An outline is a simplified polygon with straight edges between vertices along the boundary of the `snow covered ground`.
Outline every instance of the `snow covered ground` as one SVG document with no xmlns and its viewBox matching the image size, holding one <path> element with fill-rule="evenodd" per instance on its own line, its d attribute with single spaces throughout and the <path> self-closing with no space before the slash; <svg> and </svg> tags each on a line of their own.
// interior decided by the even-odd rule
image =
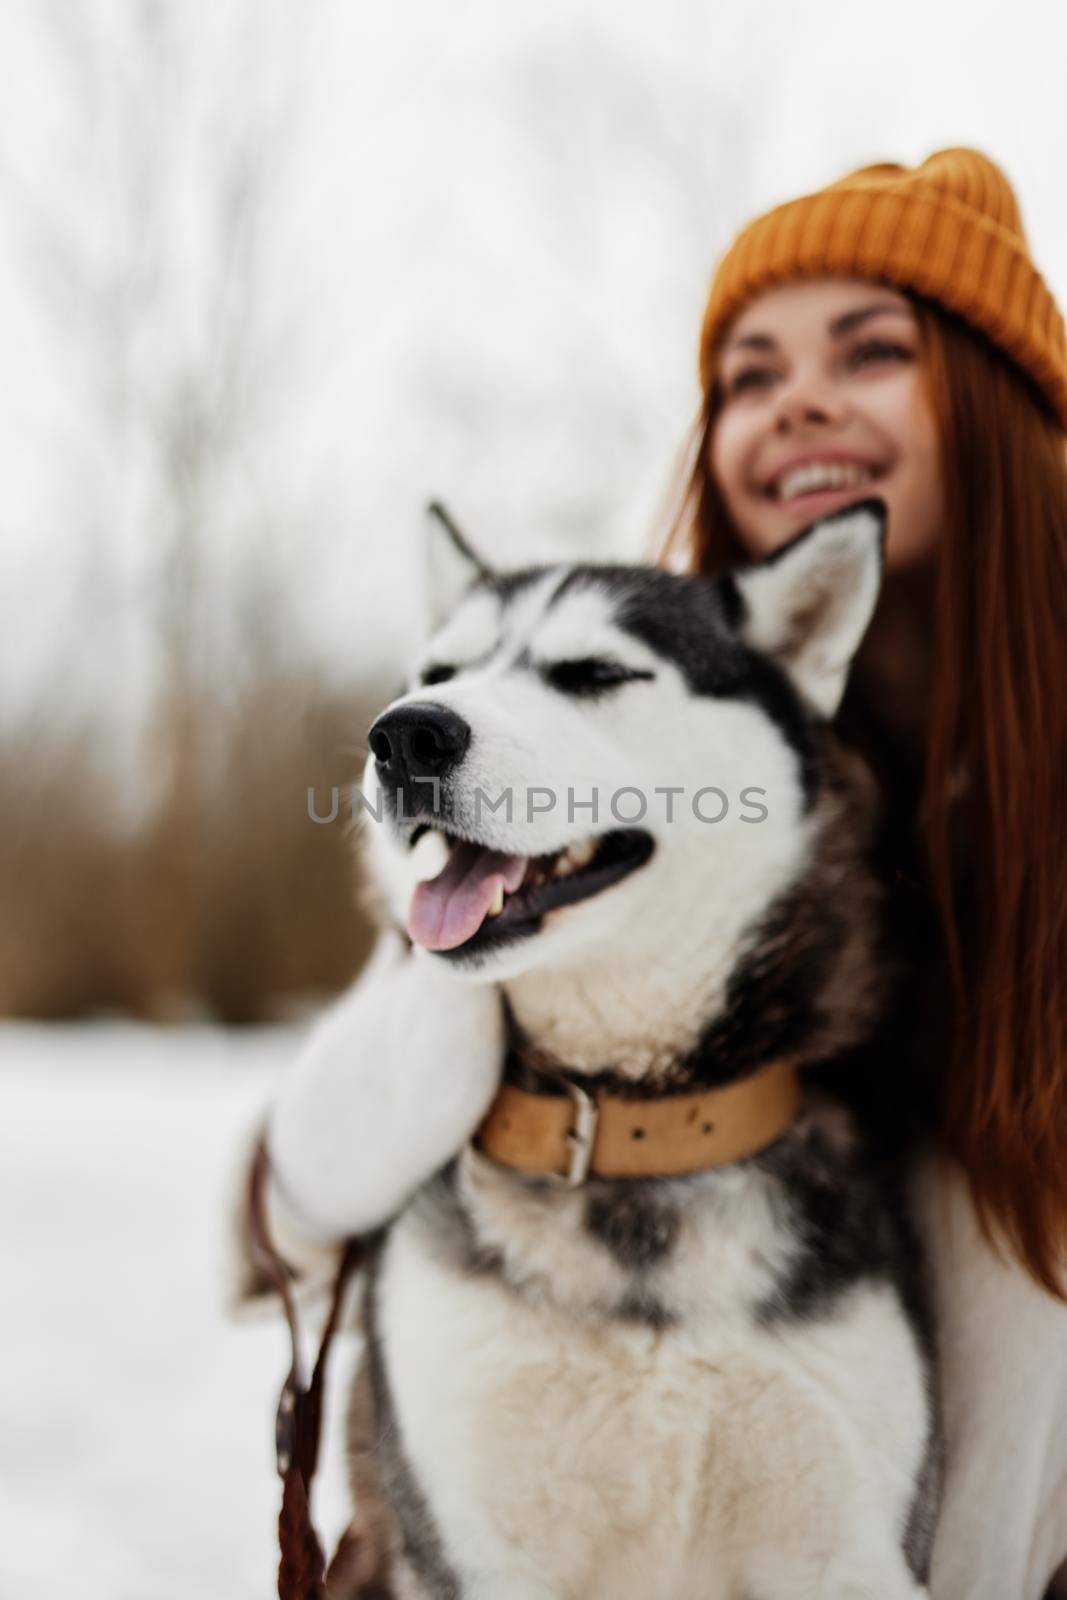
<svg viewBox="0 0 1067 1600">
<path fill-rule="evenodd" d="M 273 1409 L 288 1360 L 281 1317 L 233 1322 L 224 1313 L 226 1214 L 238 1153 L 300 1036 L 292 1027 L 231 1034 L 207 1028 L 172 1030 L 102 1022 L 81 1028 L 0 1026 L 0 1596 L 90 1600 L 263 1600 L 274 1592 L 274 1523 L 279 1495 L 272 1450 Z M 338 1529 L 343 1501 L 337 1438 L 328 1436 L 319 1517 L 326 1530 Z M 338 1383 L 353 1355 L 350 1339 L 333 1366 Z"/>
</svg>

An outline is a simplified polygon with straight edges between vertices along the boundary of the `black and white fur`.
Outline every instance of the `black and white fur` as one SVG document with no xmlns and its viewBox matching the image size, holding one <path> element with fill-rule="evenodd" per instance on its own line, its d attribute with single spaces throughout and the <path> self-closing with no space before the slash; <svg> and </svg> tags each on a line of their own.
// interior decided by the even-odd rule
<svg viewBox="0 0 1067 1600">
<path fill-rule="evenodd" d="M 396 1600 L 906 1600 L 925 1594 L 940 1480 L 934 1356 L 917 1248 L 893 1184 L 874 1166 L 847 1108 L 812 1088 L 796 1126 L 768 1150 L 730 1166 L 671 1180 L 598 1181 L 570 1191 L 500 1168 L 469 1146 L 426 1184 L 381 1240 L 365 1295 L 366 1362 L 353 1399 L 354 1489 L 381 1499 L 364 1519 L 391 1548 Z M 514 1032 L 592 1082 L 639 1095 L 734 1081 L 781 1054 L 807 1066 L 861 1053 L 881 1005 L 878 897 L 866 857 L 877 801 L 865 770 L 835 742 L 828 726 L 879 593 L 885 513 L 872 501 L 806 531 L 766 562 L 717 581 L 625 566 L 554 566 L 498 576 L 483 567 L 427 645 L 399 705 L 431 702 L 460 716 L 472 731 L 467 751 L 446 782 L 447 832 L 470 838 L 473 788 L 681 786 L 719 785 L 732 801 L 717 825 L 648 812 L 651 857 L 614 885 L 476 953 L 441 952 L 458 982 L 499 985 Z M 368 826 L 368 848 L 385 903 L 402 925 L 430 817 Z M 526 818 L 483 817 L 477 842 L 523 853 L 549 853 L 594 832 L 587 812 Z M 594 692 L 564 663 L 611 661 L 617 682 Z M 742 787 L 763 789 L 767 818 L 755 826 L 733 800 Z"/>
</svg>

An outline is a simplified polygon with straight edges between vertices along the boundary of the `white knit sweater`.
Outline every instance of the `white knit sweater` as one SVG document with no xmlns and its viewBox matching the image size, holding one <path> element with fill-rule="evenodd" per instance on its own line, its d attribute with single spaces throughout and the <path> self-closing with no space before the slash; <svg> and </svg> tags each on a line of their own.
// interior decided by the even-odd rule
<svg viewBox="0 0 1067 1600">
<path fill-rule="evenodd" d="M 929 1255 L 935 1288 L 947 1448 L 946 1492 L 935 1546 L 932 1586 L 933 1600 L 1041 1600 L 1047 1591 L 1058 1600 L 1067 1595 L 1067 1305 L 1041 1291 L 1017 1264 L 1000 1257 L 981 1234 L 961 1177 L 946 1163 L 928 1158 L 917 1171 L 914 1187 L 917 1212 Z"/>
</svg>

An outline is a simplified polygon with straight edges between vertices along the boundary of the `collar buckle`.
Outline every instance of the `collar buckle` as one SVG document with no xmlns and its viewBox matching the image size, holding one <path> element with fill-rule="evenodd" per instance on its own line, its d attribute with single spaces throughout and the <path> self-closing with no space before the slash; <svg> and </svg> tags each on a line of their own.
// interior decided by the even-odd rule
<svg viewBox="0 0 1067 1600">
<path fill-rule="evenodd" d="M 571 1079 L 561 1075 L 559 1080 L 576 1106 L 574 1125 L 565 1137 L 570 1154 L 568 1170 L 565 1174 L 549 1173 L 544 1175 L 553 1185 L 566 1188 L 577 1188 L 585 1182 L 589 1173 L 600 1114 L 595 1098 Z"/>
</svg>

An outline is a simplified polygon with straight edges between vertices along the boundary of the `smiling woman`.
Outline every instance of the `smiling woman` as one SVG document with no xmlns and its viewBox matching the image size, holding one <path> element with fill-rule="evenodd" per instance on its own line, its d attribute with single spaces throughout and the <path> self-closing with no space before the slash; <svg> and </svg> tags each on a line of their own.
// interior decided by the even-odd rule
<svg viewBox="0 0 1067 1600">
<path fill-rule="evenodd" d="M 863 170 L 755 220 L 728 251 L 713 280 L 700 346 L 703 399 L 683 506 L 664 553 L 708 575 L 775 550 L 822 513 L 877 494 L 888 506 L 887 580 L 836 724 L 876 768 L 887 804 L 880 851 L 891 907 L 898 1005 L 846 1091 L 867 1103 L 870 1123 L 903 1166 L 907 1150 L 921 1152 L 915 1191 L 937 1273 L 948 1450 L 946 1497 L 935 1550 L 932 1591 L 941 1600 L 1038 1600 L 1067 1552 L 1067 1006 L 1067 341 L 1058 308 L 1030 258 L 1014 195 L 1004 175 L 977 151 L 945 150 L 913 170 L 887 164 Z"/>
</svg>

